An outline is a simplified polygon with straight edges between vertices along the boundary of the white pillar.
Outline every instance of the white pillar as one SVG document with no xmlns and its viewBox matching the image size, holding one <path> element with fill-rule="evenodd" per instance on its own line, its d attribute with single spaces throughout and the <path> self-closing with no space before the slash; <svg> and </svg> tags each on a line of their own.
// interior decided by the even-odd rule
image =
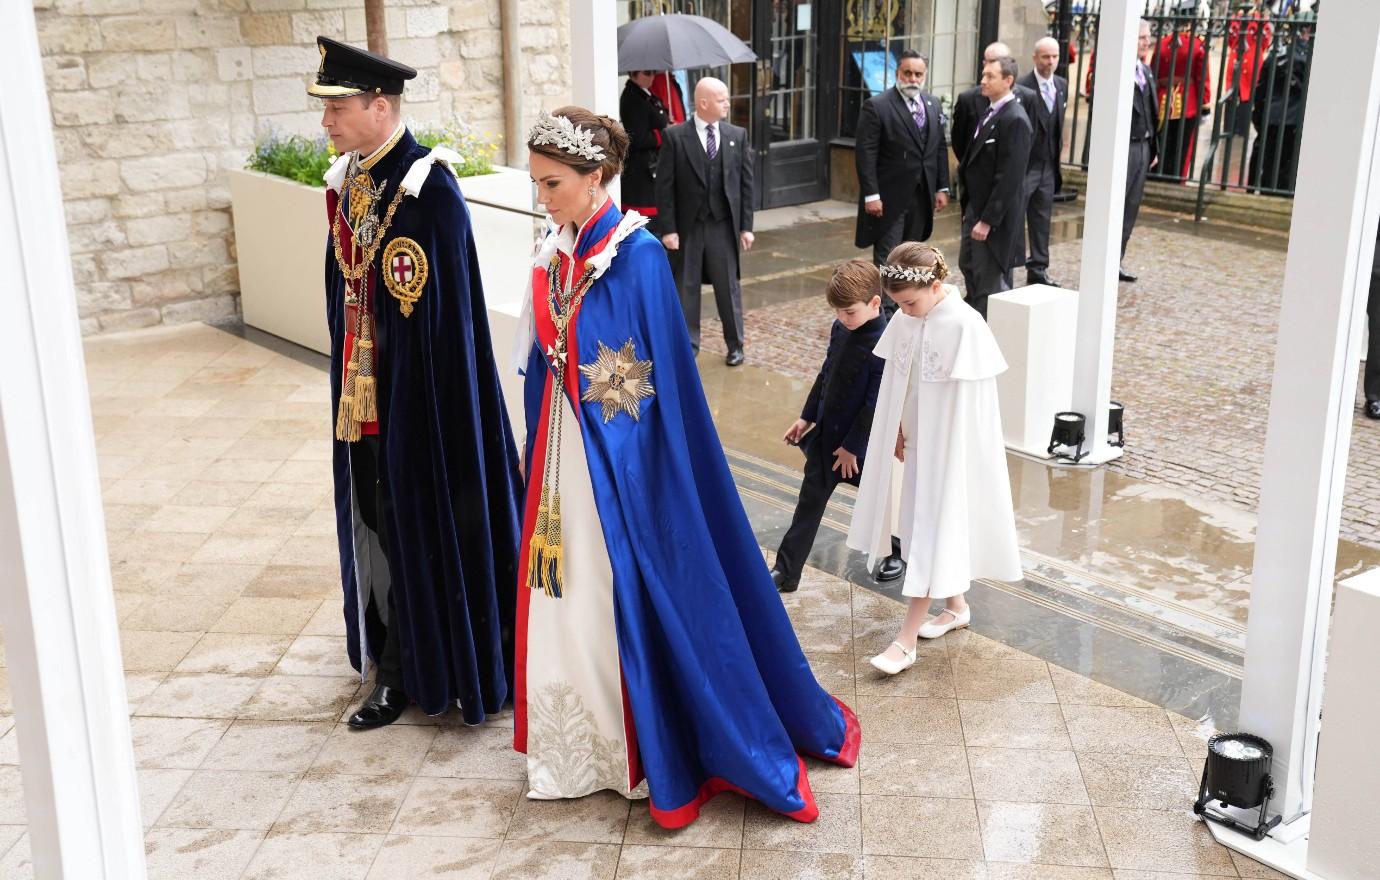
<svg viewBox="0 0 1380 880">
<path fill-rule="evenodd" d="M 0 347 L 0 624 L 4 630 L 17 727 L 23 750 L 22 769 L 35 875 L 41 878 L 140 880 L 146 876 L 143 840 L 89 404 L 57 165 L 32 3 L 0 3 L 0 28 L 10 36 L 8 51 L 0 54 L 0 79 L 7 87 L 0 105 L 0 264 L 6 267 L 0 305 L 6 327 Z"/>
<path fill-rule="evenodd" d="M 1116 316 L 1118 272 L 1126 186 L 1137 39 L 1141 5 L 1140 0 L 1111 0 L 1102 4 L 1098 26 L 1097 61 L 1097 112 L 1092 115 L 1090 161 L 1088 170 L 1073 389 L 1073 410 L 1085 414 L 1089 456 L 1083 462 L 1096 465 L 1121 455 L 1121 449 L 1107 446 L 1107 412 L 1109 403 Z"/>
<path fill-rule="evenodd" d="M 608 0 L 570 0 L 571 32 L 572 103 L 615 118 L 619 115 L 619 90 L 617 56 L 617 29 L 616 4 Z"/>
<path fill-rule="evenodd" d="M 617 25 L 616 4 L 610 0 L 570 0 L 572 93 L 572 103 L 614 118 L 619 118 L 619 88 L 617 54 Z M 611 198 L 621 201 L 620 181 L 616 178 L 608 187 Z"/>
<path fill-rule="evenodd" d="M 1377 198 L 1376 130 L 1380 96 L 1380 5 L 1371 0 L 1329 0 L 1323 5 L 1312 61 L 1287 260 L 1263 466 L 1240 715 L 1240 729 L 1265 737 L 1274 746 L 1276 798 L 1271 808 L 1288 822 L 1309 810 L 1326 638 L 1353 410 L 1359 335 L 1376 232 Z"/>
</svg>

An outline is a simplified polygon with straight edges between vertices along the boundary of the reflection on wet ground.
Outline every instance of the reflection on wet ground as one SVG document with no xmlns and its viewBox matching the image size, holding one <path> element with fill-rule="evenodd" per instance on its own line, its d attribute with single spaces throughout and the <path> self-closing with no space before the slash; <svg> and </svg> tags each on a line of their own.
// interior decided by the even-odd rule
<svg viewBox="0 0 1380 880">
<path fill-rule="evenodd" d="M 1111 471 L 1059 468 L 1012 454 L 1008 460 L 1027 577 L 1021 585 L 978 583 L 974 589 L 976 631 L 1157 704 L 1225 726 L 1234 721 L 1243 659 L 1255 525 L 1254 510 L 1213 494 Z M 827 336 L 829 316 L 820 296 L 832 262 L 860 254 L 851 247 L 852 218 L 843 218 L 766 230 L 744 262 L 744 308 L 767 310 L 749 318 L 749 364 L 727 369 L 713 350 L 715 329 L 706 321 L 701 373 L 732 466 L 763 545 L 773 547 L 789 522 L 802 458 L 779 438 L 798 414 Z M 854 496 L 845 488 L 836 493 L 810 564 L 885 594 L 843 542 Z M 1189 235 L 1208 248 L 1227 242 L 1278 256 L 1286 239 L 1274 232 L 1195 226 L 1164 214 L 1147 213 L 1140 230 L 1149 245 L 1155 236 Z M 1338 578 L 1380 564 L 1380 550 L 1343 540 L 1338 547 Z M 940 218 L 932 242 L 947 252 L 957 253 L 957 214 Z M 1081 215 L 1061 205 L 1055 239 L 1066 244 L 1081 233 Z M 757 345 L 765 335 L 782 336 L 771 346 Z M 798 319 L 767 322 L 764 318 L 791 314 Z M 1132 295 L 1159 295 L 1147 288 Z"/>
</svg>

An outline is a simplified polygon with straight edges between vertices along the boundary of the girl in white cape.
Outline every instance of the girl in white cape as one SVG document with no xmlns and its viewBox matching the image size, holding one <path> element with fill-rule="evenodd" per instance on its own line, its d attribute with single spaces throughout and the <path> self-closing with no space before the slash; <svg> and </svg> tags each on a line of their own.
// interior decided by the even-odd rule
<svg viewBox="0 0 1380 880">
<path fill-rule="evenodd" d="M 904 465 L 900 499 L 899 540 L 907 567 L 901 591 L 910 601 L 895 641 L 870 663 L 887 674 L 897 674 L 915 663 L 917 637 L 934 638 L 969 624 L 972 615 L 964 596 L 973 578 L 1019 581 L 1022 577 L 995 378 L 1008 367 L 985 321 L 945 280 L 949 270 L 940 251 L 930 246 L 908 241 L 893 249 L 880 271 L 884 288 L 899 307 L 873 352 L 886 361 L 866 458 L 880 464 L 890 452 Z M 889 467 L 864 468 L 847 546 L 869 553 L 869 566 L 891 551 L 893 484 Z M 944 610 L 929 618 L 931 599 L 944 598 Z"/>
</svg>

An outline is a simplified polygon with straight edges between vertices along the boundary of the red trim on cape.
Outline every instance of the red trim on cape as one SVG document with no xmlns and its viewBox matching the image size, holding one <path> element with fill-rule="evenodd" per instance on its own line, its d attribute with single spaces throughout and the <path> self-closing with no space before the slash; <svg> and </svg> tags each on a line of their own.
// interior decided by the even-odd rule
<svg viewBox="0 0 1380 880">
<path fill-rule="evenodd" d="M 658 212 L 657 208 L 653 206 L 644 206 L 624 205 L 625 210 L 632 210 L 645 217 L 652 217 L 657 216 Z"/>
<path fill-rule="evenodd" d="M 697 819 L 703 805 L 719 794 L 729 790 L 750 799 L 757 800 L 752 794 L 719 777 L 712 777 L 703 784 L 696 796 L 682 806 L 668 810 L 659 809 L 649 800 L 649 813 L 657 824 L 669 830 L 685 827 Z M 818 808 L 811 789 L 803 759 L 798 757 L 798 774 L 797 793 L 806 806 L 794 812 L 781 814 L 803 823 L 813 822 L 818 816 Z"/>
<path fill-rule="evenodd" d="M 514 709 L 514 749 L 525 754 L 527 750 L 527 720 L 526 675 L 528 612 L 530 601 L 530 590 L 527 585 L 530 550 L 529 541 L 534 529 L 545 463 L 546 429 L 549 418 L 551 383 L 548 371 L 540 419 L 537 428 L 530 464 L 531 472 L 526 475 L 528 488 L 520 542 L 517 588 L 517 616 L 515 632 Z"/>
</svg>

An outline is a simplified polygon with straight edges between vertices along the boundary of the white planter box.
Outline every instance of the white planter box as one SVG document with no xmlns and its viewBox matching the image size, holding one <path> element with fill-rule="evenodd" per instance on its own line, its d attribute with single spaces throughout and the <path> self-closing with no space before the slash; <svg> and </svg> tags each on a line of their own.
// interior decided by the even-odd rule
<svg viewBox="0 0 1380 880">
<path fill-rule="evenodd" d="M 329 231 L 323 187 L 311 187 L 282 178 L 251 171 L 229 170 L 244 323 L 323 354 L 329 354 L 329 334 L 325 315 L 324 264 Z M 525 292 L 533 240 L 533 218 L 477 203 L 470 206 L 487 307 L 515 312 Z M 526 211 L 532 208 L 531 182 L 525 171 L 497 167 L 494 174 L 460 179 L 460 187 L 466 198 Z M 510 336 L 494 336 L 501 369 L 510 346 Z"/>
</svg>

